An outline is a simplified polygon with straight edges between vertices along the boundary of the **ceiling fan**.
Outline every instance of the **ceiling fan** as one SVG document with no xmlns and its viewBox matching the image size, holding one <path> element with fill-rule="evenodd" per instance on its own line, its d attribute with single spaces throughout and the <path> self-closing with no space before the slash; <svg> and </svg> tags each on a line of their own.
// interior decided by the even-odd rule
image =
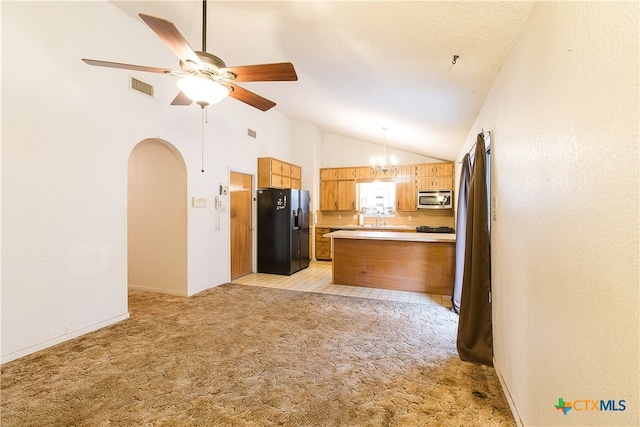
<svg viewBox="0 0 640 427">
<path fill-rule="evenodd" d="M 187 42 L 173 23 L 164 19 L 141 13 L 138 15 L 152 29 L 180 60 L 180 70 L 176 70 L 82 58 L 88 65 L 167 74 L 182 78 L 177 82 L 180 92 L 170 105 L 189 105 L 194 101 L 203 108 L 217 102 L 229 96 L 265 112 L 277 104 L 234 83 L 242 82 L 297 81 L 297 75 L 293 66 L 290 62 L 227 67 L 223 60 L 216 56 L 206 52 L 206 0 L 203 0 L 202 47 L 202 51 L 194 51 Z"/>
</svg>

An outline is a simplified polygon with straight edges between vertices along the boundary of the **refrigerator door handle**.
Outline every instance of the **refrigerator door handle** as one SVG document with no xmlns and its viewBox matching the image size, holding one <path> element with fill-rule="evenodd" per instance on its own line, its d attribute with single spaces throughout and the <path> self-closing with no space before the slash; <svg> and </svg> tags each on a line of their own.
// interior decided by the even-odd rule
<svg viewBox="0 0 640 427">
<path fill-rule="evenodd" d="M 301 217 L 301 209 L 297 209 L 297 210 L 292 211 L 293 218 L 292 225 L 292 229 L 295 230 L 299 229 L 299 220 Z"/>
</svg>

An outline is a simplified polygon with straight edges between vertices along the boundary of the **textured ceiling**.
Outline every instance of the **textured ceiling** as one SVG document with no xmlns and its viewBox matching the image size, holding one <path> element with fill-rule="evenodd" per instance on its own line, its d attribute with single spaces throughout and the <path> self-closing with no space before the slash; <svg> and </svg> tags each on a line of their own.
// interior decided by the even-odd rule
<svg viewBox="0 0 640 427">
<path fill-rule="evenodd" d="M 244 83 L 240 85 L 277 103 L 276 109 L 291 118 L 315 124 L 324 131 L 374 143 L 382 143 L 385 126 L 387 146 L 423 155 L 448 160 L 455 159 L 499 70 L 528 17 L 533 1 L 468 2 L 450 1 L 369 2 L 317 1 L 226 1 L 218 2 L 209 0 L 207 4 L 207 51 L 222 58 L 229 66 L 289 61 L 294 64 L 299 78 L 297 82 Z M 136 19 L 141 12 L 164 18 L 174 23 L 194 50 L 201 50 L 202 1 L 111 1 Z M 174 64 L 146 64 L 142 65 L 176 68 Z M 164 49 L 160 41 L 148 49 Z M 455 65 L 451 63 L 455 54 L 459 56 Z"/>
</svg>

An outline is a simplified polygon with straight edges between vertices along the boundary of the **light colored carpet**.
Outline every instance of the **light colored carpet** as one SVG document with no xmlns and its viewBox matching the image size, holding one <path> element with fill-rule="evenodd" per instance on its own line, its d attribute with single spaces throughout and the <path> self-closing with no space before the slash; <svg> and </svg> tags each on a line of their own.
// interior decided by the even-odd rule
<svg viewBox="0 0 640 427">
<path fill-rule="evenodd" d="M 425 426 L 511 426 L 515 424 L 493 369 L 459 361 L 455 347 L 457 316 L 442 306 L 384 301 L 265 288 L 228 283 L 189 298 L 131 291 L 129 320 L 3 365 L 1 376 L 1 426 Z"/>
</svg>

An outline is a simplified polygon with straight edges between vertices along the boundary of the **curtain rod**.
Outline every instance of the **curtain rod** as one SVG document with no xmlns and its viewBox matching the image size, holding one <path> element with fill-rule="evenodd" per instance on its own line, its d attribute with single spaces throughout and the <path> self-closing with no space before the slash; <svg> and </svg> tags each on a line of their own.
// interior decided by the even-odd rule
<svg viewBox="0 0 640 427">
<path fill-rule="evenodd" d="M 491 131 L 484 131 L 484 129 L 482 129 L 480 133 L 477 135 L 483 135 L 483 139 L 485 136 L 485 134 L 491 135 Z M 466 153 L 469 154 L 473 151 L 477 143 L 477 139 L 476 138 L 476 142 L 474 142 L 472 146 L 468 152 Z M 461 161 L 457 163 L 461 164 L 463 162 Z"/>
</svg>

